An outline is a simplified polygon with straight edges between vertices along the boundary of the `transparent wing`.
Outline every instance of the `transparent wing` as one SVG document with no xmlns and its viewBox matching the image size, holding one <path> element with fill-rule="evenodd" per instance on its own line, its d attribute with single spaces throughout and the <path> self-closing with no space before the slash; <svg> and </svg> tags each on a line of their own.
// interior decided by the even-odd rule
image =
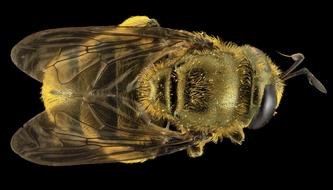
<svg viewBox="0 0 333 190">
<path fill-rule="evenodd" d="M 12 138 L 12 147 L 14 151 L 26 159 L 39 164 L 52 165 L 69 165 L 114 162 L 134 162 L 185 149 L 190 146 L 197 143 L 199 137 L 188 134 L 184 135 L 158 126 L 144 112 L 138 108 L 134 93 L 136 77 L 139 71 L 143 69 L 145 65 L 155 63 L 163 57 L 179 56 L 179 52 L 185 52 L 192 48 L 202 49 L 211 46 L 210 42 L 188 32 L 156 27 L 114 27 L 92 27 L 56 29 L 39 32 L 24 39 L 13 48 L 12 53 L 13 62 L 22 70 L 37 80 L 43 82 L 43 99 L 48 111 L 40 114 L 25 124 Z"/>
<path fill-rule="evenodd" d="M 26 123 L 23 128 L 17 131 L 12 139 L 11 145 L 13 150 L 22 157 L 37 164 L 58 166 L 61 165 L 73 165 L 84 164 L 105 163 L 134 161 L 150 159 L 160 155 L 168 154 L 185 149 L 196 143 L 193 136 L 185 135 L 158 127 L 150 126 L 147 128 L 136 129 L 126 128 L 119 128 L 108 126 L 99 131 L 98 135 L 87 138 L 84 132 L 84 129 L 94 128 L 75 119 L 66 113 L 57 113 L 55 117 L 55 123 L 49 121 L 46 113 L 43 112 Z"/>
<path fill-rule="evenodd" d="M 123 60 L 128 60 L 145 57 L 155 52 L 160 53 L 168 48 L 180 43 L 184 46 L 190 47 L 198 41 L 194 35 L 188 32 L 157 27 L 131 27 L 109 26 L 101 27 L 87 27 L 65 28 L 46 30 L 30 35 L 17 44 L 12 50 L 11 57 L 16 66 L 29 75 L 37 80 L 42 81 L 44 70 L 52 66 L 56 68 L 59 74 L 59 80 L 64 83 L 70 81 L 80 73 L 94 65 L 100 63 L 107 64 L 111 64 L 116 61 Z M 121 50 L 121 55 L 115 55 L 120 52 Z"/>
</svg>

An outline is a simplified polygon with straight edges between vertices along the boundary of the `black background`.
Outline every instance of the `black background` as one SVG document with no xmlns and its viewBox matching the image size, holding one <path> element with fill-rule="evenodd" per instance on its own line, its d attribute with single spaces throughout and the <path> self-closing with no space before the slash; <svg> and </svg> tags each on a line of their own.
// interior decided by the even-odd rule
<svg viewBox="0 0 333 190">
<path fill-rule="evenodd" d="M 332 127 L 331 100 L 332 86 L 331 69 L 332 61 L 331 54 L 332 32 L 329 6 L 321 3 L 314 4 L 298 3 L 292 4 L 286 2 L 252 3 L 200 2 L 180 5 L 179 2 L 170 2 L 164 1 L 135 4 L 127 1 L 120 5 L 113 2 L 46 2 L 40 3 L 28 3 L 14 2 L 3 4 L 1 14 L 0 42 L 1 52 L 1 96 L 2 106 L 0 132 L 0 172 L 2 176 L 0 181 L 7 182 L 11 179 L 23 180 L 32 178 L 31 183 L 36 187 L 41 186 L 39 181 L 57 185 L 67 182 L 77 185 L 106 185 L 110 188 L 121 179 L 125 180 L 127 185 L 135 185 L 131 182 L 137 178 L 142 185 L 149 186 L 158 178 L 161 186 L 177 183 L 196 185 L 216 185 L 221 188 L 229 184 L 237 188 L 241 185 L 270 187 L 296 185 L 325 185 L 331 174 L 325 174 L 332 171 L 332 154 L 330 128 Z M 322 94 L 309 85 L 305 76 L 288 81 L 278 113 L 265 128 L 255 131 L 245 130 L 246 139 L 242 146 L 234 145 L 227 139 L 217 144 L 208 144 L 202 157 L 194 159 L 187 156 L 185 151 L 165 156 L 140 164 L 109 164 L 63 167 L 52 167 L 40 166 L 24 160 L 10 150 L 10 139 L 16 130 L 31 118 L 44 109 L 40 99 L 40 91 L 41 85 L 15 67 L 10 60 L 10 49 L 24 37 L 39 30 L 61 27 L 101 25 L 116 25 L 133 15 L 145 15 L 158 20 L 161 26 L 192 31 L 203 31 L 216 36 L 220 36 L 223 40 L 236 42 L 238 44 L 250 44 L 266 52 L 282 69 L 286 69 L 292 64 L 292 60 L 278 55 L 276 50 L 287 54 L 301 52 L 307 57 L 303 64 L 319 78 L 329 91 L 327 95 Z M 263 182 L 269 182 L 270 186 L 265 186 Z M 18 181 L 10 185 L 18 185 Z"/>
</svg>

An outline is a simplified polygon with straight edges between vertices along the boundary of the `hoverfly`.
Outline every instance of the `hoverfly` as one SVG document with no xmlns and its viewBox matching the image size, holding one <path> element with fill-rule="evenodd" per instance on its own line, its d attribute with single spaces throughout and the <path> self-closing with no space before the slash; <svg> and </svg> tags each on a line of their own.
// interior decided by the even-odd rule
<svg viewBox="0 0 333 190">
<path fill-rule="evenodd" d="M 34 117 L 15 133 L 11 142 L 12 149 L 23 158 L 32 162 L 45 165 L 70 165 L 121 162 L 126 163 L 144 162 L 149 159 L 187 149 L 189 156 L 194 157 L 202 155 L 204 145 L 209 142 L 215 142 L 228 137 L 232 142 L 241 144 L 244 139 L 243 128 L 259 129 L 268 122 L 279 105 L 283 92 L 285 80 L 303 74 L 307 75 L 309 82 L 321 92 L 326 93 L 326 89 L 307 68 L 293 71 L 304 59 L 303 54 L 295 54 L 291 56 L 295 62 L 286 72 L 281 72 L 268 56 L 258 49 L 248 45 L 238 46 L 232 43 L 227 43 L 203 33 L 196 33 L 159 27 L 158 21 L 144 16 L 135 16 L 116 26 L 64 28 L 42 31 L 26 37 L 13 48 L 11 56 L 17 67 L 43 84 L 41 94 L 46 110 Z"/>
</svg>

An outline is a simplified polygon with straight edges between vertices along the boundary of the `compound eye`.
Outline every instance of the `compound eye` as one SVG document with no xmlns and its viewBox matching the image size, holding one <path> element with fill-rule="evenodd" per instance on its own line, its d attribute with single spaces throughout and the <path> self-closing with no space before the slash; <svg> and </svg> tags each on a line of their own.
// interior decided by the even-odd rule
<svg viewBox="0 0 333 190">
<path fill-rule="evenodd" d="M 274 86 L 272 85 L 266 85 L 264 90 L 264 94 L 262 100 L 259 110 L 256 114 L 252 120 L 250 125 L 249 126 L 250 129 L 257 129 L 261 128 L 267 124 L 269 122 L 273 115 L 277 102 L 276 91 Z"/>
</svg>

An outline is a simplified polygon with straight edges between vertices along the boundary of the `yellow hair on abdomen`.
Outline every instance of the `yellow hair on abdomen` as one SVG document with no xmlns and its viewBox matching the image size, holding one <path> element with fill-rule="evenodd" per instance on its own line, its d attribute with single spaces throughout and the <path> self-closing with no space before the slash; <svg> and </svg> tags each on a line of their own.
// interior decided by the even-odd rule
<svg viewBox="0 0 333 190">
<path fill-rule="evenodd" d="M 70 97 L 72 93 L 70 89 L 71 88 L 66 88 L 66 86 L 62 84 L 58 81 L 56 69 L 54 67 L 50 67 L 50 68 L 45 70 L 44 75 L 43 84 L 41 92 L 41 97 L 44 104 L 45 110 L 50 120 L 54 122 L 54 118 L 51 112 L 57 109 L 57 107 L 62 107 L 63 110 L 66 107 L 70 107 L 72 106 L 72 102 Z"/>
</svg>

